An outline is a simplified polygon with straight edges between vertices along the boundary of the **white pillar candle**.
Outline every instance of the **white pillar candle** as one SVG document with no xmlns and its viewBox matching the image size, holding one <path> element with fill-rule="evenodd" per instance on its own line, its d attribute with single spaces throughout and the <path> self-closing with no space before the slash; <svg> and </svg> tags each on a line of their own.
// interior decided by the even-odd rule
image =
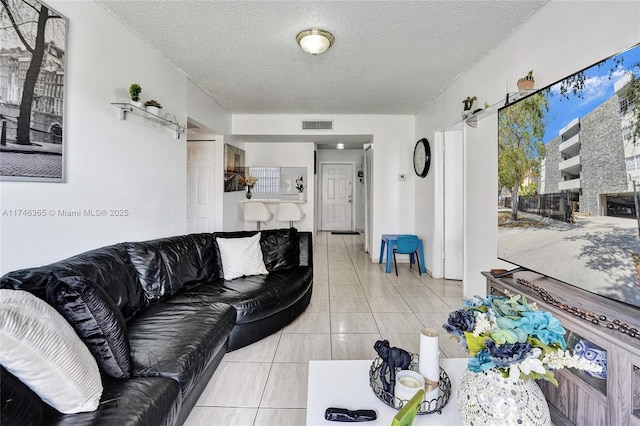
<svg viewBox="0 0 640 426">
<path fill-rule="evenodd" d="M 439 356 L 439 350 L 438 331 L 431 328 L 425 328 L 421 330 L 420 339 L 419 364 L 418 369 L 420 374 L 429 382 L 438 382 L 440 373 Z"/>
<path fill-rule="evenodd" d="M 396 378 L 394 392 L 395 399 L 395 404 L 398 409 L 400 406 L 398 400 L 402 400 L 404 404 L 414 396 L 420 389 L 424 389 L 425 383 L 424 379 L 421 374 L 410 370 L 402 370 L 396 373 Z"/>
<path fill-rule="evenodd" d="M 439 383 L 428 380 L 430 381 L 425 380 L 425 392 L 424 401 L 431 402 L 439 397 Z M 426 408 L 429 410 L 434 410 L 438 405 L 434 403 L 429 407 Z"/>
</svg>

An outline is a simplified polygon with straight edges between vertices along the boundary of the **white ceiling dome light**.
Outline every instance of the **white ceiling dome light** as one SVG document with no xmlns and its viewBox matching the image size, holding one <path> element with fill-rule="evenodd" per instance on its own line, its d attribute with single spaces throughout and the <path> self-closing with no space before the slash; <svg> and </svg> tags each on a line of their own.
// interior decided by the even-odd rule
<svg viewBox="0 0 640 426">
<path fill-rule="evenodd" d="M 302 31 L 297 35 L 296 39 L 301 48 L 306 52 L 314 56 L 325 52 L 333 45 L 335 38 L 330 32 L 320 29 L 314 29 L 316 28 Z"/>
</svg>

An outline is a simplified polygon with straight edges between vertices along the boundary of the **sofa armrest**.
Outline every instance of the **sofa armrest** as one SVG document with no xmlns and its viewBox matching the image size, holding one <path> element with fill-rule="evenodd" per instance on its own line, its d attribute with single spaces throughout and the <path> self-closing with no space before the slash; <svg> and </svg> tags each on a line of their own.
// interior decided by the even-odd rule
<svg viewBox="0 0 640 426">
<path fill-rule="evenodd" d="M 299 239 L 300 255 L 300 259 L 299 266 L 313 266 L 313 250 L 312 233 L 308 231 L 298 232 Z"/>
</svg>

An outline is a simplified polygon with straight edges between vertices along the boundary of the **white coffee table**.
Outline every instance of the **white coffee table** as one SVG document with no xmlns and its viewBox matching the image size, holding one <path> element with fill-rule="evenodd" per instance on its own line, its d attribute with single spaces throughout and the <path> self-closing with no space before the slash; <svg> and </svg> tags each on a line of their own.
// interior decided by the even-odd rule
<svg viewBox="0 0 640 426">
<path fill-rule="evenodd" d="M 306 422 L 307 426 L 324 425 L 338 426 L 339 422 L 331 422 L 324 419 L 325 408 L 334 407 L 353 409 L 372 409 L 376 411 L 378 416 L 376 421 L 361 423 L 368 425 L 390 425 L 398 411 L 386 405 L 376 397 L 369 384 L 369 371 L 373 360 L 348 360 L 344 361 L 309 361 L 309 368 L 307 406 L 307 418 Z M 450 378 L 452 389 L 449 401 L 440 414 L 417 415 L 413 425 L 432 425 L 453 426 L 461 424 L 457 406 L 457 390 L 459 386 L 461 376 L 467 365 L 467 358 L 440 359 L 440 364 Z"/>
</svg>

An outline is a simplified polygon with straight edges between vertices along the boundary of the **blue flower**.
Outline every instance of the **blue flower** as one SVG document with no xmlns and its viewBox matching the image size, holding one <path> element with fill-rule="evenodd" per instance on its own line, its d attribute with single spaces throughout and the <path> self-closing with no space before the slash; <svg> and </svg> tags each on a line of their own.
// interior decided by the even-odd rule
<svg viewBox="0 0 640 426">
<path fill-rule="evenodd" d="M 507 330 L 511 331 L 516 336 L 516 340 L 522 343 L 526 342 L 530 332 L 522 326 L 522 319 L 515 320 L 515 319 L 504 317 L 496 317 L 496 324 L 500 329 Z M 527 324 L 529 323 L 525 321 Z"/>
<path fill-rule="evenodd" d="M 548 312 L 538 311 L 534 311 L 530 312 L 525 312 L 523 317 L 515 321 L 516 325 L 523 329 L 528 334 L 532 337 L 538 338 L 541 341 L 546 345 L 553 344 L 559 344 L 563 351 L 566 347 L 566 343 L 564 339 L 564 335 L 566 332 L 561 323 Z"/>
<path fill-rule="evenodd" d="M 477 353 L 475 357 L 469 359 L 468 364 L 468 369 L 473 372 L 480 372 L 488 370 L 492 368 L 496 367 L 496 365 L 491 358 L 487 350 L 483 349 Z"/>
<path fill-rule="evenodd" d="M 496 296 L 490 295 L 484 298 L 476 294 L 473 299 L 465 299 L 463 307 L 467 309 L 472 308 L 477 308 L 481 306 L 490 307 L 493 300 L 498 299 L 506 299 L 502 296 Z"/>
<path fill-rule="evenodd" d="M 442 326 L 447 332 L 457 337 L 460 343 L 472 356 L 468 362 L 468 369 L 476 373 L 492 369 L 499 370 L 504 376 L 507 372 L 513 379 L 518 377 L 535 379 L 542 378 L 557 383 L 550 372 L 552 365 L 546 358 L 541 358 L 543 353 L 551 352 L 555 349 L 566 350 L 565 331 L 561 323 L 548 312 L 539 311 L 535 304 L 530 304 L 523 295 L 508 295 L 508 297 L 500 296 L 476 297 L 465 301 L 464 308 L 453 312 L 449 315 L 448 322 Z"/>
<path fill-rule="evenodd" d="M 527 353 L 529 353 L 531 349 L 530 343 L 523 343 L 517 342 L 512 344 L 506 343 L 498 346 L 491 340 L 487 340 L 485 344 L 487 348 L 489 356 L 496 366 L 500 367 L 507 368 L 512 364 L 526 357 Z"/>
<path fill-rule="evenodd" d="M 448 319 L 448 323 L 444 325 L 445 330 L 453 334 L 458 335 L 464 337 L 463 331 L 472 332 L 475 326 L 475 316 L 473 311 L 469 311 L 462 309 L 455 311 L 450 313 Z"/>
</svg>

